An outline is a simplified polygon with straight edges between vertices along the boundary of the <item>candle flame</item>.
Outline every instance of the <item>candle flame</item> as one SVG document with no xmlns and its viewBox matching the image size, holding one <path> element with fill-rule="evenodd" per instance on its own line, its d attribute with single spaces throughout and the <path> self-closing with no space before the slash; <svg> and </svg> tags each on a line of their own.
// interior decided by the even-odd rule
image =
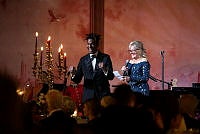
<svg viewBox="0 0 200 134">
<path fill-rule="evenodd" d="M 43 51 L 43 47 L 41 47 L 41 51 Z"/>
<path fill-rule="evenodd" d="M 71 117 L 77 117 L 78 115 L 78 113 L 76 109 L 73 114 L 72 113 Z"/>
<path fill-rule="evenodd" d="M 48 36 L 48 41 L 52 40 L 51 39 L 51 36 Z"/>
<path fill-rule="evenodd" d="M 61 48 L 59 46 L 58 52 L 60 53 L 61 52 Z"/>
<path fill-rule="evenodd" d="M 63 49 L 63 45 L 61 43 L 60 48 Z"/>
<path fill-rule="evenodd" d="M 35 36 L 38 37 L 38 32 L 37 33 L 36 31 Z"/>
<path fill-rule="evenodd" d="M 66 57 L 67 53 L 66 55 L 66 51 L 64 54 L 64 57 Z"/>
<path fill-rule="evenodd" d="M 19 96 L 22 96 L 24 94 L 24 90 L 22 89 L 17 89 L 16 91 Z"/>
</svg>

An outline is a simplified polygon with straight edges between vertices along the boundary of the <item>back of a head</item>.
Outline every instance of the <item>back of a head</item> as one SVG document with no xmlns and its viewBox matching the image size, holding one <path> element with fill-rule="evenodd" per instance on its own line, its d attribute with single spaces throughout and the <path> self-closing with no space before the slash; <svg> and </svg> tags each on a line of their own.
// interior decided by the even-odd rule
<svg viewBox="0 0 200 134">
<path fill-rule="evenodd" d="M 89 115 L 87 114 L 91 114 L 95 116 L 99 115 L 100 109 L 101 108 L 98 100 L 94 98 L 93 98 L 86 100 L 84 103 L 84 115 L 85 113 L 87 117 Z"/>
<path fill-rule="evenodd" d="M 181 96 L 180 101 L 180 109 L 182 113 L 186 113 L 191 115 L 194 116 L 195 110 L 196 110 L 199 103 L 199 101 L 197 97 L 191 94 L 185 94 Z"/>
<path fill-rule="evenodd" d="M 57 90 L 53 89 L 50 90 L 49 89 L 46 95 L 47 102 L 48 106 L 48 109 L 51 110 L 55 109 L 62 108 L 63 100 L 63 96 L 61 92 Z"/>
<path fill-rule="evenodd" d="M 136 98 L 132 90 L 131 91 L 131 87 L 127 84 L 122 84 L 117 87 L 116 88 L 114 91 L 114 96 L 116 99 L 117 105 L 121 105 L 126 106 L 134 107 L 135 105 Z"/>
<path fill-rule="evenodd" d="M 101 102 L 101 106 L 105 108 L 109 106 L 114 105 L 116 104 L 116 100 L 113 96 L 109 95 L 107 96 L 105 96 L 102 98 L 100 104 Z"/>
<path fill-rule="evenodd" d="M 140 92 L 134 92 L 134 94 L 136 98 L 136 107 L 138 108 L 142 108 L 143 106 L 143 108 L 147 106 L 147 108 L 150 104 L 149 105 L 150 101 L 150 97 L 148 96 L 146 96 Z"/>
<path fill-rule="evenodd" d="M 0 102 L 16 102 L 13 100 L 17 98 L 16 89 L 17 91 L 17 83 L 15 79 L 9 74 L 6 72 L 0 72 L 0 86 L 1 90 L 0 99 L 1 101 Z"/>
<path fill-rule="evenodd" d="M 76 105 L 72 98 L 69 96 L 64 96 L 63 99 L 63 108 L 65 112 L 66 113 L 70 115 L 73 114 L 76 108 Z"/>
<path fill-rule="evenodd" d="M 170 129 L 171 125 L 170 127 L 172 119 L 175 119 L 180 112 L 180 106 L 179 101 L 177 96 L 173 94 L 164 94 L 160 95 L 156 100 L 153 100 L 157 102 L 154 103 L 158 110 L 160 111 L 162 118 L 164 126 L 165 131 L 166 130 Z"/>
<path fill-rule="evenodd" d="M 4 130 L 2 129 L 8 129 L 4 131 L 14 131 L 17 129 L 21 129 L 19 128 L 23 127 L 23 115 L 21 114 L 23 111 L 23 103 L 17 94 L 16 91 L 18 87 L 17 80 L 14 79 L 14 77 L 6 72 L 0 72 L 0 86 L 1 90 L 0 97 L 0 121 L 1 119 L 0 126 L 0 131 Z"/>
</svg>

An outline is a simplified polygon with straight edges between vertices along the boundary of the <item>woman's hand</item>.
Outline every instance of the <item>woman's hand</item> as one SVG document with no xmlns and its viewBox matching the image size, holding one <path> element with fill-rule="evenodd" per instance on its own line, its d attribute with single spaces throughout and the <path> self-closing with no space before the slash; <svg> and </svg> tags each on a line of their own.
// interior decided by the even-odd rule
<svg viewBox="0 0 200 134">
<path fill-rule="evenodd" d="M 122 73 L 123 76 L 127 76 L 128 74 L 128 67 L 127 66 L 123 66 L 121 69 Z"/>
<path fill-rule="evenodd" d="M 122 79 L 122 81 L 129 82 L 130 81 L 130 77 L 128 76 L 123 76 Z"/>
<path fill-rule="evenodd" d="M 122 66 L 121 71 L 127 71 L 127 67 L 126 66 Z"/>
<path fill-rule="evenodd" d="M 102 69 L 104 73 L 107 73 L 108 71 L 104 65 L 103 62 L 101 62 L 97 65 L 100 66 L 98 67 Z"/>
<path fill-rule="evenodd" d="M 76 71 L 75 67 L 71 66 L 69 68 L 69 72 L 71 75 L 71 76 L 75 75 Z"/>
</svg>

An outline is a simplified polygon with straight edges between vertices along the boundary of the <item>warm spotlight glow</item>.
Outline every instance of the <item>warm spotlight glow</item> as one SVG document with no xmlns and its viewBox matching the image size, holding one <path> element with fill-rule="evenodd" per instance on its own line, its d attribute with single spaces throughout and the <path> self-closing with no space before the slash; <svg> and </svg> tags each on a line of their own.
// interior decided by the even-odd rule
<svg viewBox="0 0 200 134">
<path fill-rule="evenodd" d="M 43 47 L 41 47 L 41 51 L 43 51 Z"/>
<path fill-rule="evenodd" d="M 24 94 L 24 90 L 20 89 L 17 89 L 16 91 L 19 96 L 22 96 Z"/>
<path fill-rule="evenodd" d="M 64 54 L 64 57 L 66 57 L 67 53 L 66 55 L 66 51 Z"/>
<path fill-rule="evenodd" d="M 72 113 L 71 117 L 77 117 L 77 113 L 78 115 L 77 110 L 75 110 L 73 114 Z"/>
<path fill-rule="evenodd" d="M 59 46 L 58 52 L 60 53 L 61 52 L 61 48 Z"/>
</svg>

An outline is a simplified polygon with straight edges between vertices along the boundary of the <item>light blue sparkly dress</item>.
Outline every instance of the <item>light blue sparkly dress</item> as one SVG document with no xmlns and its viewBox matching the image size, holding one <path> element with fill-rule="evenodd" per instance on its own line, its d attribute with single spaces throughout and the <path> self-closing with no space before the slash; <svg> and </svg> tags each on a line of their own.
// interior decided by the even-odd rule
<svg viewBox="0 0 200 134">
<path fill-rule="evenodd" d="M 138 63 L 134 64 L 132 64 L 128 62 L 128 76 L 130 77 L 130 81 L 128 83 L 131 87 L 131 89 L 135 92 L 139 92 L 143 94 L 144 95 L 148 96 L 149 94 L 149 87 L 148 83 L 150 71 L 150 65 L 148 61 L 146 60 L 147 61 L 142 61 Z"/>
</svg>

